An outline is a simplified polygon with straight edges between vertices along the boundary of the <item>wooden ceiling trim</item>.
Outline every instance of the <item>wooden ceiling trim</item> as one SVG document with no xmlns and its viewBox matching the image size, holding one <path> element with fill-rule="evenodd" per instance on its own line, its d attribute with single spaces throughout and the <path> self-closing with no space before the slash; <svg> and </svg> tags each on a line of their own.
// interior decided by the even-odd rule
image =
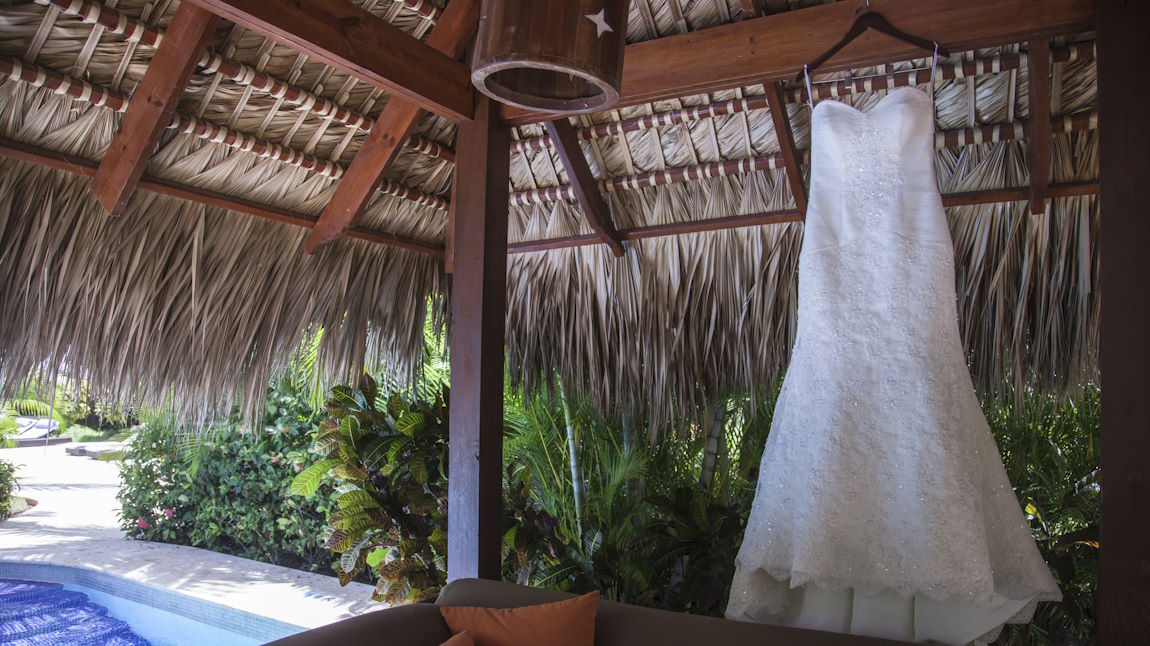
<svg viewBox="0 0 1150 646">
<path fill-rule="evenodd" d="M 474 107 L 468 67 L 426 43 L 412 37 L 378 17 L 345 0 L 297 0 L 291 3 L 276 3 L 263 0 L 188 0 L 235 23 L 266 34 L 290 47 L 345 73 L 355 76 L 398 97 L 453 120 L 471 119 Z"/>
<path fill-rule="evenodd" d="M 1050 173 L 1051 109 L 1049 44 L 1045 38 L 1029 42 L 1028 49 L 1029 118 L 1027 121 L 1028 163 L 1031 191 L 1030 200 L 1031 212 L 1037 214 L 1045 213 L 1046 193 Z"/>
<path fill-rule="evenodd" d="M 369 130 L 374 121 L 362 111 L 353 110 L 276 77 L 214 52 L 205 52 L 198 63 L 205 73 L 218 74 L 238 84 L 246 86 L 294 106 L 303 108 L 317 118 L 336 121 L 353 130 Z M 108 32 L 124 36 L 130 40 L 154 47 L 163 40 L 163 33 L 94 0 L 36 0 L 41 3 L 56 7 L 63 13 L 89 24 L 98 25 Z M 454 160 L 454 153 L 449 147 L 418 136 L 411 136 L 405 145 L 431 157 Z"/>
<path fill-rule="evenodd" d="M 168 28 L 168 35 L 160 44 L 130 102 L 119 128 L 92 182 L 92 191 L 108 213 L 117 215 L 122 213 L 153 152 L 162 132 L 168 125 L 201 54 L 213 35 L 218 17 L 191 3 L 183 3 L 177 10 Z"/>
<path fill-rule="evenodd" d="M 804 66 L 839 40 L 860 7 L 856 2 L 836 2 L 627 45 L 619 106 L 634 105 L 793 78 Z M 949 0 L 872 0 L 871 7 L 905 32 L 927 35 L 956 52 L 1092 30 L 1095 12 L 1095 0 L 1046 0 L 1037 12 L 1031 0 L 968 0 L 959 4 Z M 921 51 L 892 39 L 867 35 L 822 66 L 826 72 L 873 66 L 920 57 Z M 501 112 L 506 122 L 516 125 L 545 121 L 547 114 L 509 108 Z"/>
<path fill-rule="evenodd" d="M 619 233 L 624 240 L 638 240 L 712 231 L 726 230 L 802 221 L 803 217 L 796 209 L 774 211 L 621 229 Z M 972 192 L 946 194 L 942 196 L 945 207 L 955 207 L 1027 201 L 1031 190 L 1027 187 L 994 189 Z M 574 247 L 595 246 L 603 242 L 597 235 L 578 235 L 567 237 L 517 242 L 508 244 L 508 254 L 518 254 Z M 1087 181 L 1050 185 L 1048 197 L 1059 198 L 1097 195 L 1101 189 L 1098 181 Z"/>
<path fill-rule="evenodd" d="M 314 216 L 268 206 L 227 195 L 144 175 L 136 185 L 139 189 L 238 212 L 269 220 L 310 229 L 318 219 Z M 80 157 L 56 152 L 0 138 L 0 156 L 7 157 L 87 177 L 94 177 L 97 171 L 97 163 Z M 374 243 L 441 257 L 443 253 L 443 247 L 436 244 L 382 231 L 356 227 L 349 231 L 348 236 Z"/>
<path fill-rule="evenodd" d="M 664 112 L 578 129 L 577 134 L 581 140 L 597 139 L 645 129 L 677 124 L 686 124 L 699 120 L 769 108 L 768 94 L 762 94 L 723 102 Z M 929 82 L 930 70 L 918 69 L 886 75 L 864 77 L 841 81 L 814 83 L 813 88 L 817 100 L 854 95 Z M 1020 69 L 1024 59 L 1018 53 L 949 64 L 940 64 L 937 73 L 939 79 L 948 80 Z M 1050 50 L 1054 62 L 1069 62 L 1094 58 L 1095 45 L 1092 40 Z M 526 150 L 541 150 L 549 146 L 548 137 L 544 135 L 512 142 L 511 152 L 522 152 Z M 805 86 L 786 90 L 785 97 L 788 104 L 806 103 L 807 97 Z"/>
<path fill-rule="evenodd" d="M 567 172 L 574 193 L 591 228 L 612 251 L 616 257 L 624 256 L 625 250 L 611 216 L 610 209 L 601 193 L 573 128 L 566 118 L 545 122 L 545 127 Z"/>
<path fill-rule="evenodd" d="M 309 235 L 304 247 L 307 253 L 314 253 L 321 246 L 343 235 L 362 214 L 397 156 L 401 147 L 411 136 L 411 132 L 422 114 L 421 106 L 399 97 L 392 97 L 371 129 L 331 199 L 325 207 L 318 223 Z M 444 55 L 454 58 L 459 56 L 474 36 L 478 26 L 479 12 L 479 0 L 454 0 L 440 17 L 439 21 L 427 38 L 427 45 Z"/>
<path fill-rule="evenodd" d="M 787 180 L 798 212 L 805 218 L 807 207 L 807 193 L 801 169 L 801 157 L 795 142 L 793 131 L 787 110 L 782 82 L 778 82 L 769 87 L 771 93 L 768 100 L 775 132 L 783 159 Z"/>
</svg>

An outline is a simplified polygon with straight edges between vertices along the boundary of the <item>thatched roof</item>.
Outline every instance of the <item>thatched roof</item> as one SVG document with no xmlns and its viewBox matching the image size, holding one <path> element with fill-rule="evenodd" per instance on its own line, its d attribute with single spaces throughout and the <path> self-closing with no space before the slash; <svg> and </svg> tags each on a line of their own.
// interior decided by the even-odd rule
<svg viewBox="0 0 1150 646">
<path fill-rule="evenodd" d="M 340 239 L 312 257 L 301 251 L 307 228 L 141 190 L 122 217 L 107 217 L 91 195 L 86 160 L 100 160 L 176 3 L 127 0 L 117 3 L 39 1 L 0 6 L 0 137 L 72 156 L 52 169 L 0 157 L 0 391 L 45 365 L 64 365 L 85 375 L 93 389 L 126 399 L 162 401 L 174 394 L 189 413 L 214 410 L 237 394 L 254 397 L 311 328 L 322 325 L 325 377 L 335 380 L 381 360 L 406 377 L 418 368 L 428 297 L 442 310 L 447 282 L 441 257 L 453 168 L 454 123 L 425 116 L 352 238 Z M 507 339 L 511 377 L 537 386 L 557 375 L 601 402 L 667 414 L 719 393 L 770 389 L 785 369 L 795 330 L 796 271 L 803 224 L 792 221 L 630 241 L 622 259 L 580 237 L 537 252 L 530 243 L 592 233 L 568 191 L 566 174 L 539 126 L 522 126 L 513 149 Z M 318 215 L 388 97 L 380 91 L 249 31 L 221 22 L 203 65 L 194 76 L 147 171 L 148 177 L 278 209 L 304 223 Z M 1053 198 L 1047 216 L 1031 216 L 1024 200 L 949 208 L 957 260 L 960 321 L 976 381 L 986 394 L 1010 387 L 1065 391 L 1097 377 L 1097 199 L 1089 195 Z M 660 225 L 787 211 L 794 203 L 778 157 L 779 145 L 760 85 L 589 115 L 575 120 L 618 227 L 643 238 Z M 937 169 L 944 194 L 1025 186 L 1028 182 L 1022 124 L 1028 115 L 1025 54 L 1013 46 L 954 55 L 941 61 L 935 92 L 939 130 Z M 1054 184 L 1098 179 L 1095 71 L 1090 35 L 1055 43 L 1052 90 Z M 737 0 L 634 0 L 627 38 L 645 40 L 741 19 Z M 867 108 L 883 97 L 882 78 L 930 67 L 927 59 L 875 68 L 816 77 L 816 93 Z M 363 6 L 415 36 L 425 35 L 439 12 L 428 1 L 368 0 Z M 790 93 L 789 115 L 799 150 L 809 147 L 809 110 L 797 83 Z M 767 4 L 780 12 L 813 3 L 770 0 Z M 930 74 L 924 70 L 911 79 L 924 88 Z"/>
</svg>

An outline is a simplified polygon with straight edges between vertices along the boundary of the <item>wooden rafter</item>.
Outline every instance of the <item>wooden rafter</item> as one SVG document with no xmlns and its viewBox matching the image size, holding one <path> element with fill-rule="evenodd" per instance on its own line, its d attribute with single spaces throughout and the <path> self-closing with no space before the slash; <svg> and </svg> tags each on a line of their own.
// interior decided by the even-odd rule
<svg viewBox="0 0 1150 646">
<path fill-rule="evenodd" d="M 314 253 L 320 246 L 343 235 L 366 209 L 380 182 L 385 176 L 422 114 L 421 106 L 400 97 L 392 97 L 370 130 L 364 142 L 325 208 L 316 227 L 311 232 L 305 244 L 306 253 Z M 452 58 L 458 57 L 473 37 L 478 26 L 479 0 L 456 0 L 448 6 L 427 39 L 427 45 Z"/>
<path fill-rule="evenodd" d="M 784 90 L 781 82 L 777 82 L 770 86 L 769 106 L 775 131 L 779 143 L 787 178 L 798 212 L 805 218 L 807 206 L 807 194 L 800 166 L 801 157 L 796 145 L 787 109 Z"/>
<path fill-rule="evenodd" d="M 474 100 L 470 84 L 470 71 L 465 65 L 424 42 L 412 37 L 380 18 L 346 0 L 295 0 L 291 2 L 269 2 L 265 0 L 188 0 L 237 24 L 265 34 L 334 68 L 356 77 L 423 108 L 454 120 L 471 119 Z"/>
<path fill-rule="evenodd" d="M 601 194 L 573 127 L 565 117 L 544 123 L 552 142 L 568 174 L 573 190 L 589 224 L 599 238 L 608 245 L 617 257 L 621 256 L 626 252 L 612 219 L 608 205 Z"/>
<path fill-rule="evenodd" d="M 167 37 L 162 41 L 130 103 L 119 128 L 92 182 L 92 189 L 97 199 L 107 212 L 118 215 L 123 212 L 163 131 L 169 124 L 176 107 L 203 51 L 211 38 L 218 20 L 216 16 L 190 3 L 183 3 L 178 8 L 169 26 Z"/>
<path fill-rule="evenodd" d="M 314 216 L 260 204 L 246 200 L 170 181 L 143 175 L 139 181 L 136 188 L 164 195 L 247 214 L 257 217 L 304 228 L 311 228 L 317 220 Z M 97 171 L 97 164 L 93 161 L 24 144 L 11 140 L 0 138 L 0 156 L 7 157 L 87 177 L 94 177 Z M 357 227 L 348 232 L 349 237 L 437 256 L 443 256 L 444 248 L 436 244 L 376 230 Z"/>
<path fill-rule="evenodd" d="M 836 2 L 627 45 L 619 106 L 633 105 L 792 78 L 808 63 L 839 40 L 859 9 L 859 2 Z M 949 0 L 871 0 L 872 8 L 882 13 L 892 24 L 909 33 L 928 35 L 955 52 L 1091 30 L 1095 13 L 1095 0 L 1045 0 L 1037 10 L 1032 0 L 969 0 L 959 3 Z M 826 72 L 873 66 L 922 56 L 915 48 L 882 36 L 866 35 L 821 67 Z M 546 121 L 545 113 L 506 108 L 502 112 L 505 121 L 517 125 Z"/>
<path fill-rule="evenodd" d="M 1028 161 L 1031 191 L 1030 202 L 1032 214 L 1045 213 L 1046 193 L 1050 170 L 1051 120 L 1050 107 L 1050 57 L 1048 41 L 1044 38 L 1031 41 L 1028 46 L 1029 106 L 1030 116 L 1027 122 L 1028 152 Z"/>
</svg>

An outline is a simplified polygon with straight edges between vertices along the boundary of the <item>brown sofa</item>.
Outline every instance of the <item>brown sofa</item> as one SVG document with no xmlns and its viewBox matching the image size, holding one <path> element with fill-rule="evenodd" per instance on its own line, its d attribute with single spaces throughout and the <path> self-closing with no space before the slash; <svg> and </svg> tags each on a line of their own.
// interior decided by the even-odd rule
<svg viewBox="0 0 1150 646">
<path fill-rule="evenodd" d="M 462 579 L 445 586 L 435 604 L 419 604 L 392 608 L 370 613 L 273 642 L 274 646 L 365 645 L 396 646 L 437 646 L 452 636 L 438 610 L 438 606 L 516 607 L 565 600 L 575 595 L 489 580 Z M 898 642 L 711 618 L 601 601 L 596 618 L 596 646 L 673 645 L 782 645 L 851 646 L 894 644 Z"/>
</svg>

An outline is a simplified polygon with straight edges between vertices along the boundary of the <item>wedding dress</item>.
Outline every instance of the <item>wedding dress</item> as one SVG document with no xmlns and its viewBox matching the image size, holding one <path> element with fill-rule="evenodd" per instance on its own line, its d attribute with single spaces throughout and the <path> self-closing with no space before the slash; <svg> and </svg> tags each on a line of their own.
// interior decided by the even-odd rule
<svg viewBox="0 0 1150 646">
<path fill-rule="evenodd" d="M 905 640 L 958 644 L 993 639 L 1005 622 L 1029 622 L 1037 602 L 1062 597 L 1030 534 L 971 384 L 957 327 L 952 242 L 935 179 L 933 110 L 928 95 L 910 87 L 893 90 L 868 114 L 832 100 L 819 103 L 812 115 L 812 178 L 799 271 L 798 333 L 763 455 L 757 491 L 738 559 L 726 617 Z"/>
</svg>

